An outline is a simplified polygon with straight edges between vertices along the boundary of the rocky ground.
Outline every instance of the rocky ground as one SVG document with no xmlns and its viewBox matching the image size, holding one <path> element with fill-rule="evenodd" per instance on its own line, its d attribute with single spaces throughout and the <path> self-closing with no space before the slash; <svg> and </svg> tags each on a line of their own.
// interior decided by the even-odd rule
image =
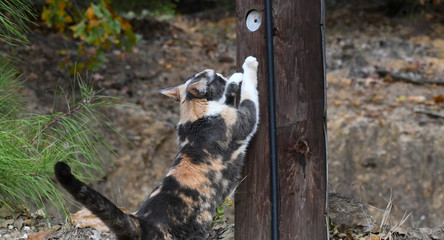
<svg viewBox="0 0 444 240">
<path fill-rule="evenodd" d="M 390 19 L 376 13 L 361 13 L 355 9 L 345 8 L 328 14 L 326 43 L 328 108 L 329 187 L 331 193 L 330 210 L 332 239 L 381 239 L 389 237 L 393 239 L 443 239 L 444 210 L 444 149 L 444 36 L 444 23 L 441 17 L 433 15 Z M 109 138 L 118 155 L 106 163 L 106 176 L 94 186 L 119 205 L 131 210 L 136 209 L 163 176 L 176 153 L 175 126 L 178 119 L 178 105 L 158 93 L 159 89 L 175 85 L 196 72 L 208 68 L 214 68 L 225 75 L 235 72 L 235 21 L 232 16 L 210 21 L 183 16 L 161 21 L 139 20 L 135 25 L 136 31 L 144 36 L 142 42 L 129 54 L 116 50 L 107 53 L 108 62 L 101 68 L 88 75 L 97 89 L 103 89 L 102 94 L 119 97 L 122 104 L 105 110 L 112 124 L 125 140 L 110 133 Z M 48 113 L 54 104 L 53 89 L 68 79 L 66 71 L 59 67 L 63 59 L 77 52 L 77 42 L 44 28 L 36 28 L 29 37 L 31 46 L 18 48 L 17 56 L 26 63 L 18 66 L 28 80 L 23 91 L 29 99 L 29 110 Z M 49 222 L 38 213 L 2 213 L 0 215 L 0 239 L 113 239 L 111 235 L 92 228 L 78 228 L 68 225 L 58 216 Z M 62 101 L 56 104 L 63 110 Z"/>
</svg>

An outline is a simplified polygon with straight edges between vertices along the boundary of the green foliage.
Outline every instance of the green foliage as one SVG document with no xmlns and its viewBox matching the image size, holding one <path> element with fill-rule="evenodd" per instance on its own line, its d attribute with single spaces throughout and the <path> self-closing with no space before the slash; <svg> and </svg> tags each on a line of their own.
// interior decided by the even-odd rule
<svg viewBox="0 0 444 240">
<path fill-rule="evenodd" d="M 110 148 L 98 130 L 97 123 L 103 122 L 101 114 L 94 109 L 105 104 L 103 97 L 97 96 L 92 88 L 78 80 L 82 97 L 76 102 L 74 97 L 69 110 L 63 113 L 56 113 L 49 115 L 23 115 L 19 118 L 15 118 L 12 114 L 1 115 L 0 121 L 0 205 L 5 205 L 11 208 L 34 207 L 44 208 L 44 203 L 48 202 L 55 207 L 64 209 L 63 197 L 56 188 L 53 179 L 53 166 L 58 161 L 65 161 L 71 165 L 76 173 L 81 173 L 80 179 L 96 179 L 102 163 L 101 153 L 108 152 Z M 6 93 L 13 93 L 15 86 L 1 90 L 0 95 L 0 103 L 14 102 L 13 94 L 2 95 Z M 0 84 L 11 81 L 1 75 Z M 1 111 L 5 112 L 9 111 L 7 105 L 2 105 Z"/>
<path fill-rule="evenodd" d="M 7 64 L 8 63 L 3 62 L 0 67 L 0 116 L 5 117 L 11 115 L 16 112 L 16 108 L 19 107 L 19 99 L 17 93 L 18 89 L 20 88 L 20 84 L 18 82 L 14 77 L 18 75 L 17 71 Z"/>
<path fill-rule="evenodd" d="M 214 228 L 216 224 L 218 224 L 224 222 L 225 220 L 224 213 L 225 215 L 225 208 L 233 206 L 233 203 L 228 196 L 227 196 L 222 204 L 223 205 L 217 206 L 216 212 L 213 217 L 213 220 L 211 224 L 211 228 Z"/>
<path fill-rule="evenodd" d="M 162 15 L 171 15 L 175 14 L 177 4 L 180 0 L 130 0 L 128 1 L 115 1 L 110 4 L 114 9 L 118 9 L 125 12 L 133 12 L 137 14 L 141 13 L 144 10 L 149 10 L 153 16 Z"/>
<path fill-rule="evenodd" d="M 49 5 L 43 7 L 43 10 L 41 16 L 42 20 L 44 20 L 49 27 L 55 27 L 61 31 L 62 33 L 65 29 L 66 25 L 72 23 L 73 19 L 71 15 L 64 9 L 68 8 L 72 8 L 72 5 L 70 0 L 48 0 L 45 2 Z"/>
<path fill-rule="evenodd" d="M 116 14 L 114 10 L 110 7 L 110 0 L 101 0 L 98 4 L 92 3 L 84 10 L 74 9 L 71 0 L 46 0 L 47 6 L 44 7 L 41 17 L 49 27 L 56 27 L 59 31 L 64 32 L 68 28 L 71 32 L 74 38 L 79 38 L 87 43 L 79 45 L 78 51 L 80 55 L 85 57 L 87 61 L 81 61 L 75 66 L 70 64 L 69 69 L 72 74 L 75 70 L 81 72 L 86 68 L 91 70 L 100 66 L 100 64 L 106 61 L 103 51 L 110 49 L 113 45 L 124 49 L 129 52 L 141 39 L 141 36 L 134 33 L 131 25 L 128 20 L 124 19 Z M 92 46 L 96 47 L 94 51 L 85 51 L 86 45 Z"/>
<path fill-rule="evenodd" d="M 79 89 L 73 91 L 79 91 L 81 96 L 79 100 L 72 95 L 65 94 L 67 100 L 68 108 L 66 112 L 47 115 L 28 114 L 25 110 L 23 98 L 19 96 L 21 78 L 17 71 L 13 68 L 11 58 L 4 53 L 0 53 L 0 207 L 6 207 L 16 209 L 35 207 L 42 208 L 48 203 L 57 208 L 66 209 L 63 197 L 56 188 L 56 184 L 53 179 L 53 166 L 58 161 L 68 162 L 81 175 L 77 176 L 84 180 L 97 178 L 97 174 L 102 161 L 101 154 L 109 151 L 109 147 L 99 132 L 98 126 L 104 117 L 94 109 L 106 104 L 106 99 L 97 95 L 90 86 L 82 82 L 77 74 L 74 79 Z M 13 47 L 18 44 L 28 42 L 22 32 L 29 22 L 27 16 L 33 14 L 30 7 L 31 2 L 26 0 L 1 0 L 0 5 L 0 21 L 5 24 L 0 26 L 0 39 Z"/>
<path fill-rule="evenodd" d="M 28 29 L 28 25 L 30 22 L 29 17 L 34 16 L 32 8 L 32 0 L 0 0 L 0 40 L 10 45 L 14 45 L 26 43 L 27 41 L 26 37 L 21 32 Z"/>
<path fill-rule="evenodd" d="M 217 206 L 216 212 L 213 217 L 213 220 L 211 224 L 211 230 L 208 239 L 212 240 L 221 239 L 230 239 L 233 237 L 234 231 L 234 224 L 229 224 L 228 221 L 227 217 L 225 215 L 225 208 L 233 206 L 233 203 L 228 196 L 226 198 L 223 203 L 219 206 Z"/>
</svg>

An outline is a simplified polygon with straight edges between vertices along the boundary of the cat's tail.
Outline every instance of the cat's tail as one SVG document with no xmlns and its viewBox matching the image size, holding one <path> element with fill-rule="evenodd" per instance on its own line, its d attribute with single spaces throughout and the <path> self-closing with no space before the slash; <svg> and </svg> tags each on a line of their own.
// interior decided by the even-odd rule
<svg viewBox="0 0 444 240">
<path fill-rule="evenodd" d="M 99 218 L 115 233 L 119 240 L 133 240 L 141 239 L 141 232 L 139 220 L 134 216 L 126 214 L 123 212 L 115 205 L 105 197 L 79 180 L 72 174 L 69 166 L 62 162 L 57 162 L 54 167 L 55 175 L 57 179 L 61 184 L 75 199 L 81 203 Z"/>
</svg>

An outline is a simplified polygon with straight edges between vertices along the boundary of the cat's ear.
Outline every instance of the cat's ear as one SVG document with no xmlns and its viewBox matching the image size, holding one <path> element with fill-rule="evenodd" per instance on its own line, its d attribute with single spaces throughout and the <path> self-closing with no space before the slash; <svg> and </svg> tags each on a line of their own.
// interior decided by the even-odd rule
<svg viewBox="0 0 444 240">
<path fill-rule="evenodd" d="M 176 101 L 179 101 L 180 99 L 179 91 L 178 87 L 170 87 L 172 88 L 168 88 L 160 90 L 159 91 L 159 92 L 167 96 L 172 98 Z"/>
<path fill-rule="evenodd" d="M 188 87 L 188 92 L 190 92 L 194 97 L 199 98 L 203 98 L 206 93 L 206 84 L 205 84 L 201 82 L 196 82 L 192 84 Z"/>
</svg>

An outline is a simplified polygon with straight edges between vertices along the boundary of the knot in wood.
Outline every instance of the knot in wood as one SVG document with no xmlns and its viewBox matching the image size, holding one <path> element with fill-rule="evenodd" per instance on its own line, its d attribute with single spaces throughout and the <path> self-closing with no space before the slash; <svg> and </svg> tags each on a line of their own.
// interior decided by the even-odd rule
<svg viewBox="0 0 444 240">
<path fill-rule="evenodd" d="M 307 142 L 304 140 L 298 140 L 298 141 L 295 146 L 295 150 L 300 153 L 305 155 L 306 154 L 309 152 L 309 148 Z"/>
</svg>

